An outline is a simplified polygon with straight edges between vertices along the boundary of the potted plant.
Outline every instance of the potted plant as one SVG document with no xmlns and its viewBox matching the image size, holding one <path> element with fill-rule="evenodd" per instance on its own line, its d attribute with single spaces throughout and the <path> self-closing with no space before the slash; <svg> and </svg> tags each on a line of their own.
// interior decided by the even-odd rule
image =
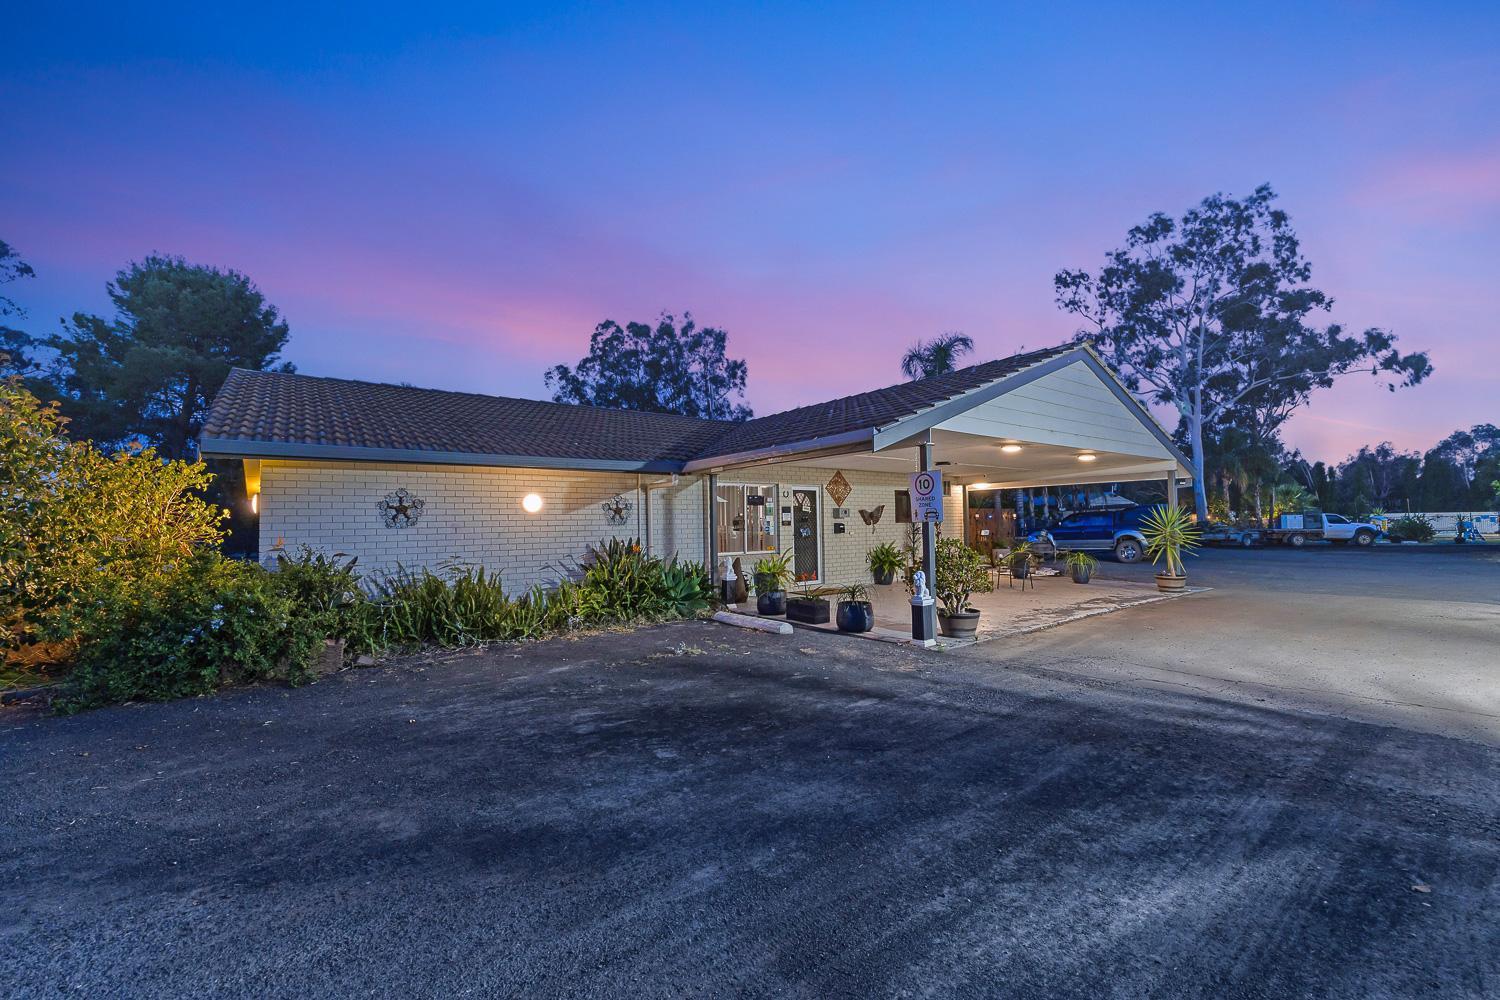
<svg viewBox="0 0 1500 1000">
<path fill-rule="evenodd" d="M 1087 552 L 1076 550 L 1066 552 L 1065 562 L 1069 569 L 1073 581 L 1077 584 L 1088 584 L 1098 564 L 1097 559 Z"/>
<path fill-rule="evenodd" d="M 764 616 L 777 616 L 786 614 L 787 606 L 785 587 L 791 576 L 790 562 L 791 549 L 784 553 L 765 556 L 758 560 L 754 568 L 754 575 L 758 613 Z"/>
<path fill-rule="evenodd" d="M 786 617 L 790 620 L 808 624 L 824 624 L 830 621 L 830 606 L 828 601 L 820 596 L 821 592 L 813 583 L 814 578 L 813 574 L 803 574 L 797 577 L 797 596 L 786 601 Z"/>
<path fill-rule="evenodd" d="M 1166 592 L 1179 591 L 1185 588 L 1186 574 L 1183 556 L 1199 545 L 1199 530 L 1190 511 L 1181 507 L 1157 507 L 1142 519 L 1141 528 L 1147 554 L 1151 556 L 1153 563 L 1163 568 L 1155 575 L 1159 590 Z"/>
<path fill-rule="evenodd" d="M 837 606 L 837 627 L 841 632 L 861 633 L 871 631 L 874 626 L 873 604 L 868 600 L 868 589 L 860 584 L 854 584 L 841 590 L 841 599 Z"/>
<path fill-rule="evenodd" d="M 938 541 L 936 555 L 936 576 L 934 591 L 941 606 L 937 614 L 940 631 L 943 635 L 953 638 L 974 638 L 981 614 L 968 604 L 971 594 L 988 592 L 994 589 L 981 553 L 955 538 L 945 538 Z"/>
<path fill-rule="evenodd" d="M 1039 556 L 1032 547 L 1031 542 L 1021 541 L 1011 548 L 1004 558 L 1005 563 L 1014 579 L 1019 580 L 1024 580 L 1031 576 L 1031 571 L 1039 561 Z"/>
<path fill-rule="evenodd" d="M 871 549 L 867 554 L 867 561 L 875 583 L 879 585 L 888 585 L 892 583 L 896 572 L 902 568 L 904 562 L 901 551 L 891 542 L 885 542 Z"/>
</svg>

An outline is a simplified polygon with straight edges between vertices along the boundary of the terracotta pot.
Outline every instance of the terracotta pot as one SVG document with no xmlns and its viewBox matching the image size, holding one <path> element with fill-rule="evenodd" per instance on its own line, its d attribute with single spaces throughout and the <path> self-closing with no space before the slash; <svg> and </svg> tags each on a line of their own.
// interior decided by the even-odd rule
<svg viewBox="0 0 1500 1000">
<path fill-rule="evenodd" d="M 1159 591 L 1174 592 L 1185 589 L 1187 576 L 1175 576 L 1162 573 L 1158 573 L 1155 577 Z"/>
</svg>

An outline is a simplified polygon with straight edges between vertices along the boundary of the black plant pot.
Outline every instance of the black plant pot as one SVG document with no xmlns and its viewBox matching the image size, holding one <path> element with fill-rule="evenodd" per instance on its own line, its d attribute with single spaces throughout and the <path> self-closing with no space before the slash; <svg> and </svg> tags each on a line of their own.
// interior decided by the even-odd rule
<svg viewBox="0 0 1500 1000">
<path fill-rule="evenodd" d="M 837 627 L 841 632 L 860 633 L 871 631 L 874 626 L 873 604 L 868 601 L 839 601 L 837 608 Z"/>
<path fill-rule="evenodd" d="M 824 624 L 830 621 L 830 606 L 828 601 L 820 598 L 816 599 L 793 598 L 786 601 L 786 617 L 790 620 L 806 624 Z"/>
<path fill-rule="evenodd" d="M 874 582 L 878 585 L 890 585 L 893 581 L 896 570 L 892 569 L 883 571 L 873 572 Z"/>
<path fill-rule="evenodd" d="M 951 615 L 939 611 L 937 615 L 940 632 L 945 636 L 958 639 L 971 639 L 975 637 L 980 618 L 980 611 L 966 611 Z"/>
<path fill-rule="evenodd" d="M 1091 578 L 1092 569 L 1084 566 L 1078 566 L 1076 565 L 1071 568 L 1071 574 L 1073 582 L 1077 584 L 1088 584 Z"/>
<path fill-rule="evenodd" d="M 1029 560 L 1021 560 L 1011 564 L 1011 572 L 1014 579 L 1021 580 L 1027 579 L 1031 574 L 1031 565 Z"/>
<path fill-rule="evenodd" d="M 758 585 L 757 607 L 758 613 L 763 616 L 781 616 L 786 614 L 787 610 L 786 592 L 779 590 L 762 590 Z"/>
</svg>

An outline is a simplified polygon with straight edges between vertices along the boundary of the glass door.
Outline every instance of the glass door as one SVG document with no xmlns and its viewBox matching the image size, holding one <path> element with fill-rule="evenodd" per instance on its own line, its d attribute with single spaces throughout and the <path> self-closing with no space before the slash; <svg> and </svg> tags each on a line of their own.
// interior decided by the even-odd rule
<svg viewBox="0 0 1500 1000">
<path fill-rule="evenodd" d="M 820 490 L 816 487 L 793 487 L 791 491 L 793 574 L 799 580 L 821 581 L 820 519 Z"/>
</svg>

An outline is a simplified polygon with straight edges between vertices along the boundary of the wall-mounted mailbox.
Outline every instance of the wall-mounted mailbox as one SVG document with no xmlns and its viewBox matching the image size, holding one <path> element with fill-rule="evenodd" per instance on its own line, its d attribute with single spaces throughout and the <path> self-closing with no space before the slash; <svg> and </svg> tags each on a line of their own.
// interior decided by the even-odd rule
<svg viewBox="0 0 1500 1000">
<path fill-rule="evenodd" d="M 841 534 L 846 533 L 847 525 L 842 522 L 835 522 L 833 526 L 833 530 L 835 534 Z"/>
</svg>

